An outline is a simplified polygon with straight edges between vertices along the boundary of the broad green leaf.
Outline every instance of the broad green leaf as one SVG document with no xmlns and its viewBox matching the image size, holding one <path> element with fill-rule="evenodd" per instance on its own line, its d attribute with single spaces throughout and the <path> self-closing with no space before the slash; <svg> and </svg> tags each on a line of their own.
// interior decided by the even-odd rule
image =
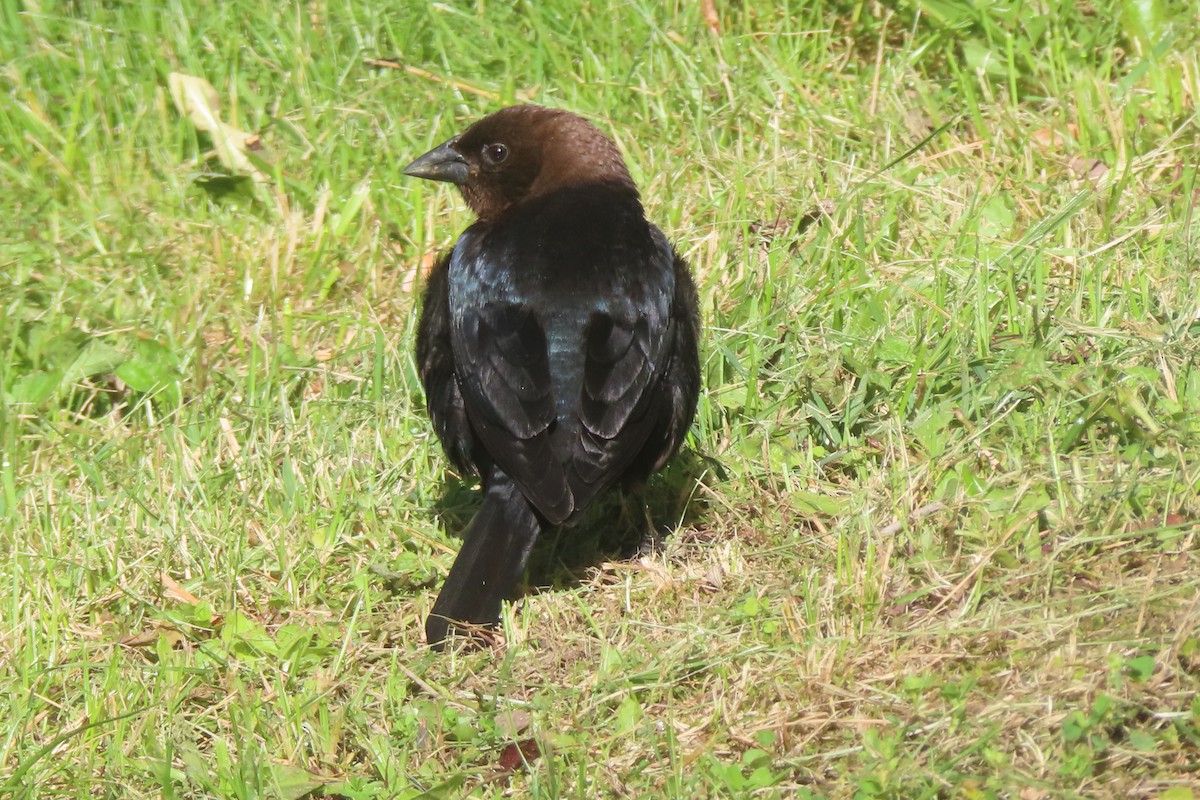
<svg viewBox="0 0 1200 800">
<path fill-rule="evenodd" d="M 19 377 L 14 383 L 9 392 L 9 400 L 14 404 L 39 404 L 49 399 L 63 382 L 63 376 L 61 372 L 55 371 L 33 373 Z"/>
<path fill-rule="evenodd" d="M 125 356 L 113 347 L 98 339 L 93 339 L 87 343 L 71 365 L 65 370 L 62 381 L 66 384 L 73 384 L 86 378 L 112 373 L 115 368 L 126 360 Z"/>
</svg>

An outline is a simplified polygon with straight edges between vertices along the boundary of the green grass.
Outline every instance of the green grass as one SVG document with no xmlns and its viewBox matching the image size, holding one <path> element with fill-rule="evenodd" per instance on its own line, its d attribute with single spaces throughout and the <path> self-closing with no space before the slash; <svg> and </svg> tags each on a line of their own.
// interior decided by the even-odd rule
<svg viewBox="0 0 1200 800">
<path fill-rule="evenodd" d="M 0 711 L 0 794 L 16 797 L 482 797 L 1189 798 L 1200 775 L 1200 295 L 1195 220 L 1200 62 L 1192 3 L 918 1 L 893 4 L 718 3 L 720 35 L 706 27 L 700 3 L 311 3 L 295 8 L 257 1 L 183 3 L 0 3 Z M 624 150 L 650 213 L 694 264 L 703 302 L 705 386 L 686 461 L 655 489 L 678 526 L 660 553 L 629 562 L 599 559 L 604 517 L 547 543 L 549 583 L 505 611 L 505 646 L 494 652 L 428 654 L 420 629 L 475 500 L 451 475 L 430 431 L 411 355 L 422 264 L 470 221 L 453 192 L 401 176 L 403 164 L 484 113 L 520 99 L 567 108 L 592 117 Z M 219 91 L 225 120 L 262 135 L 266 183 L 230 177 L 169 99 L 170 71 L 203 76 Z M 392 57 L 413 70 L 370 66 Z"/>
</svg>

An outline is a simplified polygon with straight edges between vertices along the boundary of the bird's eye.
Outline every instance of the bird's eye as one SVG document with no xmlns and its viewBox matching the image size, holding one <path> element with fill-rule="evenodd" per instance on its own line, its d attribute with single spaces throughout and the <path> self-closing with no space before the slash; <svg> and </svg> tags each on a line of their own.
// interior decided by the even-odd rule
<svg viewBox="0 0 1200 800">
<path fill-rule="evenodd" d="M 494 143 L 485 145 L 482 150 L 482 154 L 485 161 L 492 166 L 497 165 L 505 161 L 509 154 L 509 150 L 504 144 L 498 143 Z"/>
</svg>

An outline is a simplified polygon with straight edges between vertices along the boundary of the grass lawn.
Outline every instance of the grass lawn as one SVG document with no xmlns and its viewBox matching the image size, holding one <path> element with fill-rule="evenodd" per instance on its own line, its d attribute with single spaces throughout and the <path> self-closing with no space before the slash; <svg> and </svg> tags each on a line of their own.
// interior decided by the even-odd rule
<svg viewBox="0 0 1200 800">
<path fill-rule="evenodd" d="M 1200 278 L 1195 222 L 1200 64 L 1195 4 L 1168 0 L 813 2 L 360 2 L 0 2 L 0 769 L 0 796 L 19 798 L 598 798 L 1196 798 L 1200 781 Z M 411 354 L 423 269 L 471 220 L 454 190 L 401 176 L 405 163 L 489 111 L 525 99 L 586 114 L 618 141 L 654 219 L 693 263 L 702 297 L 704 392 L 687 452 L 651 489 L 658 520 L 673 529 L 660 551 L 631 561 L 616 556 L 612 508 L 544 543 L 527 597 L 505 609 L 503 646 L 487 652 L 427 653 L 421 628 L 477 497 L 449 468 L 430 430 Z M 241 167 L 228 167 L 171 98 L 170 73 L 203 77 L 216 89 L 224 121 L 262 137 Z"/>
</svg>

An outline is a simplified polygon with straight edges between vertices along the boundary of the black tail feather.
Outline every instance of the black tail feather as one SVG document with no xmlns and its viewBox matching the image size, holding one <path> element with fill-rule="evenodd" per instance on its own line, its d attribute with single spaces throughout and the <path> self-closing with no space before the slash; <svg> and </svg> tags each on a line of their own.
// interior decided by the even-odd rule
<svg viewBox="0 0 1200 800">
<path fill-rule="evenodd" d="M 493 470 L 487 485 L 483 504 L 466 531 L 465 540 L 426 622 L 427 641 L 434 649 L 441 650 L 451 627 L 464 632 L 472 628 L 491 627 L 498 624 L 502 600 L 510 597 L 523 573 L 531 550 L 541 529 L 541 524 L 525 497 L 512 481 L 503 473 Z"/>
</svg>

